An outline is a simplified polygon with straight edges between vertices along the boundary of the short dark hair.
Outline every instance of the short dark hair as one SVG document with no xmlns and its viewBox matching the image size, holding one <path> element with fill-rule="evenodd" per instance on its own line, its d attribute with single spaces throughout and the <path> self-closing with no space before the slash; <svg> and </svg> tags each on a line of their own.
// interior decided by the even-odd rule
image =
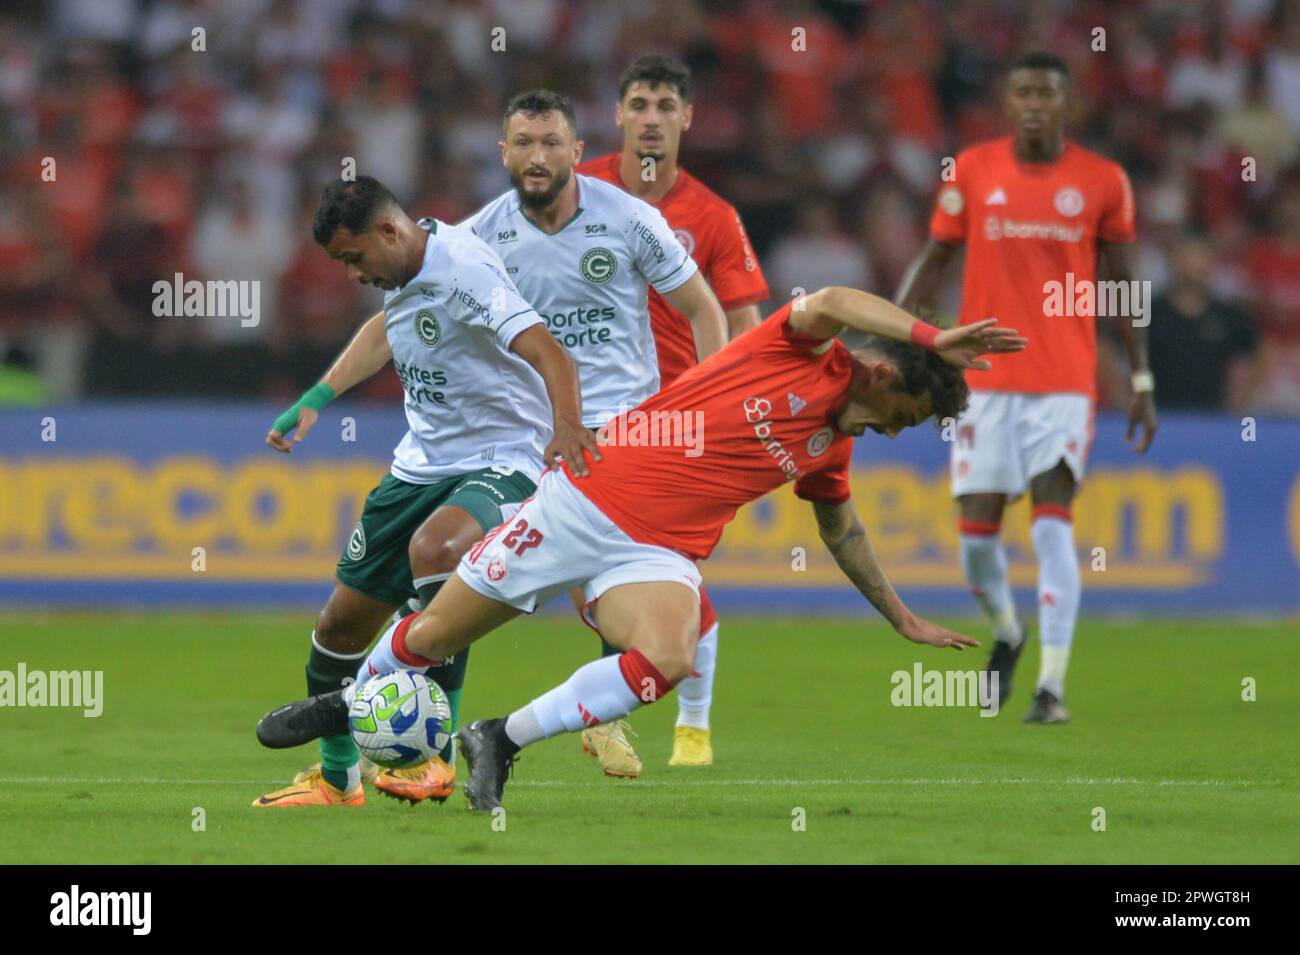
<svg viewBox="0 0 1300 955">
<path fill-rule="evenodd" d="M 1017 70 L 1024 69 L 1029 69 L 1053 71 L 1059 73 L 1066 85 L 1070 84 L 1071 78 L 1069 69 L 1063 59 L 1056 55 L 1045 51 L 1027 51 L 1017 56 L 1011 63 L 1007 70 L 1007 75 Z"/>
<path fill-rule="evenodd" d="M 324 190 L 314 218 L 313 236 L 318 245 L 325 246 L 330 242 L 339 227 L 344 227 L 354 234 L 361 234 L 371 225 L 377 215 L 389 206 L 397 204 L 394 196 L 382 183 L 372 177 L 362 175 L 353 180 L 334 179 Z"/>
<path fill-rule="evenodd" d="M 897 388 L 918 400 L 930 396 L 933 418 L 941 425 L 946 418 L 956 419 L 967 409 L 969 392 L 962 369 L 948 363 L 936 353 L 917 346 L 889 339 L 870 336 L 863 346 L 889 361 L 899 372 Z"/>
<path fill-rule="evenodd" d="M 671 58 L 652 53 L 640 56 L 624 70 L 620 78 L 618 92 L 620 102 L 632 84 L 642 82 L 653 88 L 663 83 L 673 87 L 683 101 L 688 101 L 691 79 L 691 71 L 685 64 Z"/>
<path fill-rule="evenodd" d="M 507 103 L 502 120 L 503 132 L 513 114 L 522 112 L 531 119 L 555 111 L 562 113 L 576 136 L 577 132 L 576 118 L 572 104 L 569 98 L 563 94 L 555 91 L 540 88 L 522 92 L 516 95 Z"/>
</svg>

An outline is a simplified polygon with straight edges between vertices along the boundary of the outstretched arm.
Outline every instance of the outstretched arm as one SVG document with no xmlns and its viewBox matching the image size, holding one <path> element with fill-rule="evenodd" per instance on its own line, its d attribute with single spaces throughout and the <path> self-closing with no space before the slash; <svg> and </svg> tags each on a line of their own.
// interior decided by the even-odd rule
<svg viewBox="0 0 1300 955">
<path fill-rule="evenodd" d="M 958 649 L 980 645 L 974 639 L 946 629 L 917 617 L 907 609 L 889 582 L 878 562 L 864 527 L 849 501 L 835 505 L 814 502 L 813 506 L 821 538 L 846 576 L 900 635 L 914 642 Z"/>
<path fill-rule="evenodd" d="M 392 357 L 385 329 L 386 316 L 382 309 L 364 323 L 322 378 L 323 382 L 329 385 L 339 395 L 374 375 L 388 363 Z"/>
<path fill-rule="evenodd" d="M 553 410 L 553 439 L 544 451 L 544 462 L 549 467 L 554 466 L 558 457 L 563 457 L 577 477 L 586 476 L 588 469 L 582 453 L 585 448 L 597 462 L 601 459 L 595 436 L 582 425 L 580 384 L 576 368 L 567 351 L 558 343 L 543 324 L 536 324 L 515 336 L 509 348 L 530 364 L 543 379 Z"/>
<path fill-rule="evenodd" d="M 977 359 L 980 354 L 1019 351 L 1028 343 L 1013 330 L 996 326 L 996 318 L 944 330 L 920 321 L 883 298 L 847 287 L 827 287 L 807 296 L 800 308 L 792 309 L 789 321 L 791 328 L 809 336 L 825 339 L 833 338 L 847 327 L 882 337 L 915 344 L 939 353 L 944 360 L 958 367 L 987 370 L 990 363 Z"/>
<path fill-rule="evenodd" d="M 294 444 L 301 442 L 318 419 L 319 413 L 329 401 L 377 373 L 392 357 L 385 330 L 386 313 L 380 311 L 367 320 L 353 337 L 320 381 L 310 389 L 292 406 L 277 418 L 266 438 L 266 443 L 279 452 L 290 453 Z M 284 437 L 289 431 L 297 430 L 291 441 Z"/>
</svg>

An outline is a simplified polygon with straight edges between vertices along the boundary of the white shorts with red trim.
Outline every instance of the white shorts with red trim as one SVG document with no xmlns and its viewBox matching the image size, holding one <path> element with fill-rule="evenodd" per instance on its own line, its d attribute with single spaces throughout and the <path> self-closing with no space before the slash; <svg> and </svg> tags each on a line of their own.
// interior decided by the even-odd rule
<svg viewBox="0 0 1300 955">
<path fill-rule="evenodd" d="M 1014 498 L 1026 493 L 1030 480 L 1051 470 L 1063 459 L 1078 482 L 1082 480 L 1093 438 L 1094 405 L 1088 396 L 1072 393 L 1035 394 L 977 391 L 971 394 L 969 408 L 957 422 L 950 463 L 953 497 L 981 493 L 1001 493 Z"/>
<path fill-rule="evenodd" d="M 613 587 L 623 584 L 657 582 L 679 582 L 691 588 L 698 597 L 702 577 L 693 561 L 669 549 L 633 540 L 574 486 L 563 471 L 546 471 L 535 493 L 512 518 L 491 531 L 462 558 L 456 573 L 476 592 L 529 613 L 558 595 L 580 585 L 588 605 Z"/>
</svg>

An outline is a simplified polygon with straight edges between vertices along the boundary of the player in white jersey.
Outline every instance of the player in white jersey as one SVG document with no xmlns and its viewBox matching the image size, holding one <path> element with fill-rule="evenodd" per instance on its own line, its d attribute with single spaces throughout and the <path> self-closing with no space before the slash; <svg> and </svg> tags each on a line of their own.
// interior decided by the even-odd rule
<svg viewBox="0 0 1300 955">
<path fill-rule="evenodd" d="M 659 391 L 659 368 L 647 305 L 651 285 L 691 320 L 699 359 L 719 350 L 727 341 L 726 315 L 693 260 L 656 208 L 608 182 L 572 172 L 583 150 L 566 96 L 538 89 L 515 96 L 505 110 L 502 158 L 514 187 L 462 222 L 498 252 L 524 295 L 544 317 L 552 334 L 564 345 L 579 368 L 585 426 L 596 428 Z"/>
<path fill-rule="evenodd" d="M 597 429 L 660 390 L 660 366 L 648 304 L 650 285 L 689 320 L 699 361 L 721 348 L 728 339 L 727 316 L 689 252 L 683 247 L 659 210 L 614 184 L 574 172 L 584 153 L 568 98 L 549 90 L 533 90 L 515 96 L 504 110 L 501 154 L 513 187 L 464 222 L 501 254 L 516 282 L 578 365 L 583 397 L 584 425 Z M 643 763 L 627 739 L 625 720 L 592 727 L 582 738 L 583 750 L 595 755 L 607 776 L 638 777 Z M 584 620 L 595 629 L 590 609 L 576 590 L 572 598 Z M 602 640 L 605 655 L 618 652 Z"/>
<path fill-rule="evenodd" d="M 533 91 L 515 96 L 505 110 L 502 156 L 514 188 L 459 225 L 472 230 L 501 255 L 508 274 L 577 364 L 582 391 L 583 425 L 593 430 L 659 391 L 659 372 L 647 303 L 650 283 L 691 321 L 700 359 L 720 349 L 727 339 L 725 314 L 692 260 L 656 209 L 613 185 L 572 172 L 582 153 L 568 99 L 550 91 Z M 380 772 L 375 783 L 380 790 L 413 801 L 443 797 L 455 777 L 435 761 L 421 766 Z M 637 775 L 641 763 L 617 725 L 614 742 L 632 768 L 623 775 Z M 468 653 L 455 656 L 456 686 L 463 682 Z M 583 610 L 580 593 L 573 600 Z"/>
<path fill-rule="evenodd" d="M 272 448 L 287 452 L 308 433 L 326 402 L 392 362 L 402 384 L 409 431 L 395 450 L 390 472 L 372 492 L 338 566 L 336 587 L 318 618 L 307 668 L 308 691 L 313 695 L 335 689 L 354 676 L 376 631 L 400 606 L 427 604 L 473 543 L 512 514 L 533 492 L 543 469 L 560 457 L 581 463 L 583 448 L 595 450 L 596 440 L 582 424 L 579 384 L 574 364 L 546 330 L 544 320 L 520 294 L 499 257 L 469 230 L 431 220 L 411 221 L 379 181 L 363 176 L 352 182 L 336 181 L 325 190 L 313 229 L 316 241 L 346 266 L 350 278 L 386 289 L 384 310 L 367 321 L 323 379 L 277 420 L 267 439 Z M 301 773 L 290 786 L 257 799 L 253 806 L 363 805 L 358 752 L 347 734 L 321 740 L 322 764 Z M 446 799 L 455 778 L 450 747 L 421 771 L 422 798 Z M 457 717 L 463 666 L 452 658 L 430 676 L 449 693 Z M 409 780 L 398 777 L 382 790 L 401 797 Z"/>
</svg>

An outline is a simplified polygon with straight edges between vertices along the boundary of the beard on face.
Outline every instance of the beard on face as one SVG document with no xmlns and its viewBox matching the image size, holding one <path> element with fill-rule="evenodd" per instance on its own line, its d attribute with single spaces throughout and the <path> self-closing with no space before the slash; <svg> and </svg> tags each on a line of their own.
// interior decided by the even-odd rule
<svg viewBox="0 0 1300 955">
<path fill-rule="evenodd" d="M 524 187 L 524 175 L 511 170 L 510 177 L 511 183 L 518 195 L 523 206 L 531 210 L 539 210 L 544 209 L 552 203 L 567 184 L 570 178 L 571 170 L 566 170 L 562 172 L 553 174 L 550 187 L 540 192 L 527 192 Z"/>
</svg>

